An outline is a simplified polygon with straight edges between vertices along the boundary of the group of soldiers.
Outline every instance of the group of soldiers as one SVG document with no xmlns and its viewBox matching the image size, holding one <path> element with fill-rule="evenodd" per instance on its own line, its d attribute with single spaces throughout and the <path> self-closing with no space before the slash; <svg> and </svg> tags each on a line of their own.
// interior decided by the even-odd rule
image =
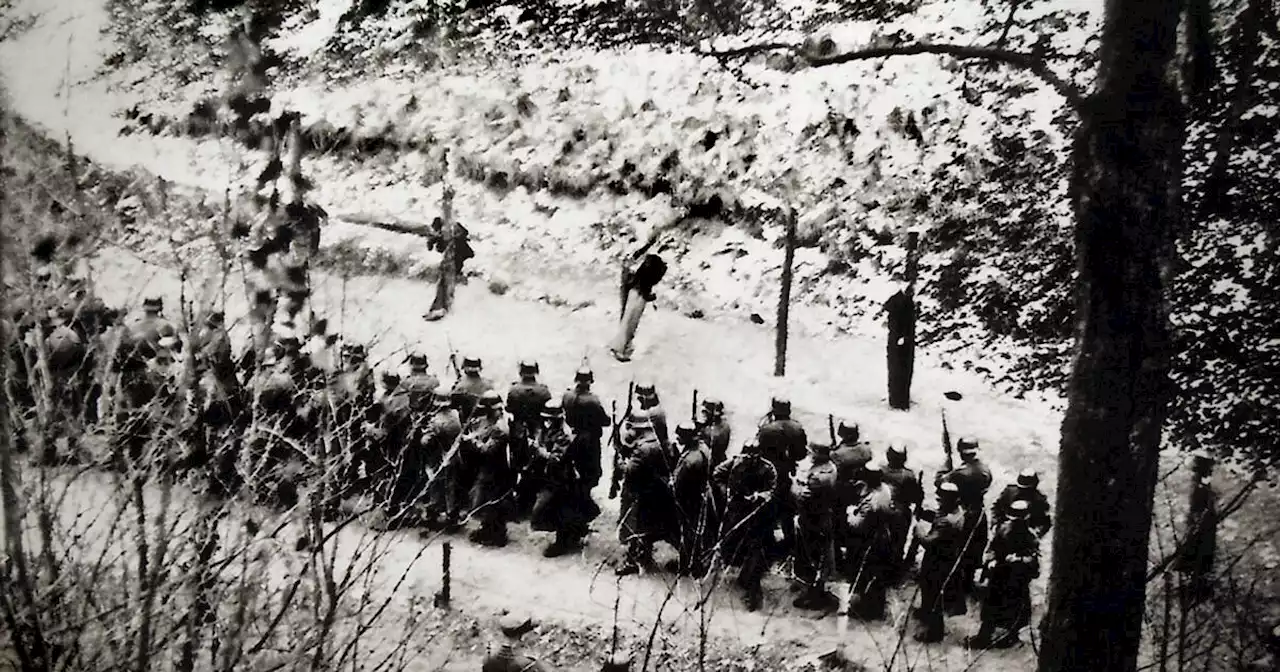
<svg viewBox="0 0 1280 672">
<path fill-rule="evenodd" d="M 1039 574 L 1039 540 L 1050 528 L 1050 508 L 1033 472 L 1024 472 L 986 508 L 992 478 L 973 438 L 957 442 L 961 464 L 933 478 L 937 508 L 925 509 L 923 476 L 907 466 L 907 446 L 894 442 L 878 457 L 854 424 L 831 424 L 830 441 L 813 440 L 780 397 L 735 455 L 723 403 L 711 398 L 694 405 L 699 416 L 669 432 L 668 416 L 653 384 L 635 384 L 624 413 L 606 412 L 587 366 L 576 371 L 572 388 L 557 396 L 540 380 L 537 362 L 521 362 L 517 379 L 502 396 L 476 357 L 463 358 L 453 386 L 442 384 L 419 353 L 406 357 L 407 375 L 390 370 L 375 373 L 364 345 L 338 342 L 321 319 L 304 334 L 285 324 L 266 348 L 249 348 L 237 357 L 222 313 L 210 313 L 185 338 L 156 297 L 144 300 L 142 316 L 126 324 L 74 279 L 47 312 L 21 306 L 12 314 L 11 365 L 26 368 L 11 380 L 50 380 L 51 398 L 41 460 L 57 462 L 77 459 L 87 427 L 105 425 L 111 468 L 136 471 L 155 467 L 199 473 L 213 494 L 223 496 L 246 490 L 256 501 L 288 507 L 309 495 L 330 515 L 339 515 L 339 503 L 357 495 L 371 495 L 388 526 L 457 532 L 472 521 L 471 541 L 503 547 L 511 524 L 526 520 L 534 530 L 555 533 L 543 554 L 552 558 L 582 547 L 600 510 L 591 493 L 604 476 L 602 444 L 608 439 L 613 453 L 609 498 L 620 498 L 619 539 L 626 548 L 618 574 L 654 571 L 654 545 L 663 541 L 679 553 L 669 571 L 696 576 L 733 566 L 748 609 L 762 607 L 762 579 L 773 565 L 790 560 L 798 609 L 834 610 L 840 602 L 826 587 L 836 581 L 850 586 L 849 613 L 865 620 L 885 618 L 887 591 L 907 578 L 921 548 L 917 640 L 934 643 L 943 637 L 945 616 L 966 613 L 969 598 L 981 599 L 982 629 L 969 641 L 982 647 L 1009 645 L 1030 619 L 1030 581 Z M 14 399 L 28 420 L 38 413 L 38 385 L 31 384 Z"/>
</svg>

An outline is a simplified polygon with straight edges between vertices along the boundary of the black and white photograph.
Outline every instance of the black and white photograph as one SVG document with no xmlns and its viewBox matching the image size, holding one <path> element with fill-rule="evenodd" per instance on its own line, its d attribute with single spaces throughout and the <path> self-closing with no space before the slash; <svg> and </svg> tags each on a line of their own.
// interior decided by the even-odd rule
<svg viewBox="0 0 1280 672">
<path fill-rule="evenodd" d="M 0 0 L 0 672 L 1280 672 L 1280 0 Z"/>
</svg>

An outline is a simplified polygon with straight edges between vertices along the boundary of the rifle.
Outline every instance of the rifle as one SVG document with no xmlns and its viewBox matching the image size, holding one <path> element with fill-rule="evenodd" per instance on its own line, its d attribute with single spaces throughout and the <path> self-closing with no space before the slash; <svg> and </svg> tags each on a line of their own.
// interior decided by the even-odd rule
<svg viewBox="0 0 1280 672">
<path fill-rule="evenodd" d="M 457 355 L 456 351 L 452 346 L 452 345 L 450 340 L 446 333 L 446 343 L 449 350 L 449 356 L 448 360 L 451 367 L 455 374 L 456 379 L 462 379 L 462 374 L 457 359 Z"/>
<path fill-rule="evenodd" d="M 837 445 L 837 438 L 833 415 L 828 413 L 827 422 L 830 440 L 833 447 Z"/>
<path fill-rule="evenodd" d="M 611 419 L 613 423 L 612 432 L 610 441 L 613 448 L 613 467 L 610 486 L 609 499 L 613 499 L 617 497 L 621 483 L 622 447 L 622 442 L 620 436 L 621 423 L 631 416 L 634 390 L 634 381 L 629 383 L 626 411 L 621 419 L 616 419 L 616 400 L 611 401 Z"/>
<path fill-rule="evenodd" d="M 695 388 L 692 395 L 691 416 L 692 424 L 695 428 L 699 425 L 698 420 L 698 392 L 696 388 Z"/>
<path fill-rule="evenodd" d="M 915 564 L 915 558 L 919 550 L 920 545 L 920 541 L 914 530 L 914 525 L 913 523 L 910 541 L 904 559 L 904 570 L 910 570 L 914 568 Z M 923 501 L 916 504 L 914 513 L 913 520 L 921 520 Z M 922 495 L 923 492 L 923 479 L 924 473 L 923 470 L 917 474 L 917 481 Z"/>
<path fill-rule="evenodd" d="M 954 470 L 953 449 L 945 414 L 945 408 L 942 411 L 942 442 L 945 453 L 944 473 Z"/>
</svg>

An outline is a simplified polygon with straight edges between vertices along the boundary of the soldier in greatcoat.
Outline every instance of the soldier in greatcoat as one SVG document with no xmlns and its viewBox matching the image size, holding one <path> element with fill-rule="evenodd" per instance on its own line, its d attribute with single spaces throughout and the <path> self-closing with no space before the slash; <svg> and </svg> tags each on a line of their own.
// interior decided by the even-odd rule
<svg viewBox="0 0 1280 672">
<path fill-rule="evenodd" d="M 652 382 L 642 382 L 636 386 L 636 400 L 642 410 L 646 412 L 655 436 L 664 450 L 670 450 L 670 440 L 667 413 L 660 401 L 656 388 Z"/>
<path fill-rule="evenodd" d="M 948 603 L 959 603 L 963 612 L 964 595 L 955 572 L 959 562 L 965 539 L 965 513 L 960 504 L 958 487 L 953 483 L 943 482 L 937 488 L 938 510 L 931 512 L 925 512 L 916 526 L 916 534 L 924 550 L 918 577 L 920 605 L 916 610 L 917 626 L 913 636 L 917 641 L 928 643 L 941 641 L 945 633 L 944 614 L 956 612 L 954 607 L 948 608 Z"/>
<path fill-rule="evenodd" d="M 898 518 L 893 502 L 893 492 L 883 480 L 882 467 L 874 461 L 863 468 L 864 491 L 861 500 L 854 506 L 847 509 L 847 559 L 849 563 L 845 568 L 845 574 L 851 585 L 854 601 L 850 606 L 850 613 L 861 620 L 879 620 L 885 617 L 887 591 L 893 580 L 894 554 L 891 547 L 894 526 Z"/>
<path fill-rule="evenodd" d="M 506 401 L 507 411 L 510 415 L 511 441 L 513 455 L 531 456 L 533 435 L 539 431 L 543 423 L 542 413 L 546 403 L 552 396 L 548 387 L 537 379 L 540 369 L 536 361 L 521 361 L 518 366 L 519 379 L 510 386 Z M 522 475 L 516 491 L 515 510 L 518 518 L 526 518 L 532 510 L 539 486 L 535 479 L 525 479 L 523 475 L 528 465 L 521 462 L 513 466 Z"/>
<path fill-rule="evenodd" d="M 488 390 L 481 395 L 473 415 L 465 424 L 460 441 L 460 456 L 464 465 L 463 470 L 470 477 L 470 515 L 479 520 L 479 526 L 469 536 L 472 542 L 487 546 L 504 547 L 509 541 L 507 527 L 513 483 L 508 424 L 503 412 L 501 397 L 494 390 Z"/>
<path fill-rule="evenodd" d="M 696 429 L 690 425 L 681 425 L 676 428 L 677 443 L 681 450 L 672 479 L 680 525 L 679 564 L 678 570 L 682 575 L 703 576 L 709 566 L 709 557 L 719 532 L 719 519 L 712 480 L 714 464 L 710 449 L 701 441 Z"/>
<path fill-rule="evenodd" d="M 863 469 L 873 458 L 873 453 L 869 444 L 861 440 L 860 427 L 857 423 L 847 424 L 843 422 L 839 423 L 837 431 L 838 443 L 832 452 L 832 462 L 836 465 L 841 483 L 850 486 L 861 482 Z"/>
<path fill-rule="evenodd" d="M 177 433 L 181 428 L 183 401 L 177 387 L 179 371 L 173 352 L 178 347 L 174 337 L 163 337 L 157 341 L 149 356 L 140 361 L 136 356 L 124 360 L 121 383 L 115 406 L 115 433 L 112 439 L 115 467 L 125 473 L 143 471 L 168 465 Z"/>
<path fill-rule="evenodd" d="M 961 503 L 966 513 L 966 540 L 960 564 L 957 571 L 965 596 L 974 595 L 976 573 L 980 569 L 989 536 L 988 521 L 985 509 L 985 495 L 992 482 L 991 472 L 978 455 L 979 445 L 977 439 L 965 437 L 958 440 L 956 448 L 963 464 L 951 471 L 939 473 L 935 480 L 939 482 L 954 482 L 959 490 Z"/>
<path fill-rule="evenodd" d="M 836 468 L 830 459 L 831 446 L 823 443 L 811 443 L 810 448 L 812 463 L 804 478 L 798 481 L 794 488 L 798 514 L 797 518 L 798 546 L 793 558 L 794 573 L 803 593 L 794 601 L 795 608 L 825 610 L 835 608 L 837 601 L 825 588 L 825 582 L 834 570 L 835 556 L 834 549 L 837 542 L 836 519 L 840 512 Z"/>
<path fill-rule="evenodd" d="M 777 550 L 784 555 L 795 549 L 795 508 L 790 486 L 798 463 L 805 457 L 808 447 L 808 438 L 801 424 L 792 418 L 790 401 L 781 397 L 771 399 L 771 410 L 758 430 L 757 441 L 762 456 L 774 466 L 778 476 L 775 504 L 777 508 L 777 518 L 783 532 L 783 546 Z"/>
<path fill-rule="evenodd" d="M 534 530 L 555 532 L 555 539 L 543 552 L 544 557 L 557 557 L 581 547 L 583 540 L 589 531 L 589 524 L 601 513 L 590 497 L 589 491 L 582 486 L 581 466 L 590 447 L 567 427 L 564 420 L 563 408 L 558 400 L 547 400 L 543 410 L 544 427 L 534 435 L 534 456 L 530 470 L 530 479 L 538 488 L 530 525 Z"/>
<path fill-rule="evenodd" d="M 976 635 L 966 640 L 966 646 L 973 648 L 1006 648 L 1019 643 L 1019 631 L 1031 622 L 1031 583 L 1039 574 L 1039 541 L 1028 525 L 1029 501 L 1016 499 L 1009 507 L 1009 518 L 996 529 L 986 556 L 988 586 L 982 601 L 980 629 Z"/>
<path fill-rule="evenodd" d="M 896 585 L 902 581 L 909 566 L 914 563 L 914 558 L 904 557 L 905 548 L 915 513 L 923 501 L 923 493 L 921 481 L 916 471 L 906 466 L 907 454 L 906 446 L 900 442 L 896 442 L 887 447 L 886 460 L 882 473 L 883 480 L 893 493 L 894 520 L 889 552 L 893 566 L 891 573 L 892 582 Z"/>
<path fill-rule="evenodd" d="M 1028 525 L 1038 537 L 1044 537 L 1051 528 L 1051 505 L 1046 495 L 1038 489 L 1039 481 L 1039 474 L 1030 468 L 1019 473 L 1014 483 L 1005 487 L 998 496 L 991 508 L 991 525 L 994 530 L 1008 520 L 1010 508 L 1013 502 L 1021 500 L 1027 501 L 1029 505 L 1027 516 Z"/>
<path fill-rule="evenodd" d="M 715 399 L 705 399 L 702 404 L 702 420 L 698 427 L 702 442 L 709 448 L 713 467 L 718 465 L 727 459 L 727 454 L 731 439 L 731 428 L 725 416 L 725 408 L 722 401 Z"/>
<path fill-rule="evenodd" d="M 425 452 L 415 440 L 415 418 L 411 395 L 398 374 L 386 373 L 383 376 L 386 392 L 380 402 L 382 415 L 380 422 L 381 448 L 375 452 L 383 456 L 385 511 L 388 528 L 395 528 L 420 524 L 417 507 L 424 493 L 428 476 L 428 463 Z"/>
<path fill-rule="evenodd" d="M 41 463 L 49 465 L 61 462 L 77 464 L 80 460 L 80 438 L 83 432 L 84 407 L 86 386 L 80 382 L 90 364 L 88 345 L 71 326 L 69 312 L 64 308 L 54 308 L 49 311 L 44 336 L 47 369 L 51 378 L 49 382 L 50 395 L 49 434 L 45 440 Z M 56 449 L 57 438 L 64 438 L 67 446 L 66 454 L 59 455 Z"/>
<path fill-rule="evenodd" d="M 621 518 L 619 528 L 619 539 L 626 548 L 626 556 L 616 572 L 621 576 L 637 573 L 643 567 L 652 567 L 653 546 L 658 541 L 676 542 L 678 523 L 670 480 L 673 466 L 666 451 L 658 440 L 646 411 L 637 409 L 628 421 L 624 440 L 626 457 L 622 463 Z"/>
<path fill-rule="evenodd" d="M 769 567 L 777 520 L 778 473 L 773 464 L 762 456 L 759 446 L 753 443 L 746 443 L 739 454 L 716 467 L 713 478 L 726 504 L 720 539 L 727 556 L 728 563 L 739 568 L 736 584 L 743 589 L 746 607 L 752 612 L 762 607 L 763 597 L 761 582 Z"/>
<path fill-rule="evenodd" d="M 419 439 L 431 474 L 428 495 L 426 528 L 431 529 L 443 529 L 454 531 L 459 528 L 466 495 L 465 485 L 468 481 L 462 473 L 458 447 L 462 426 L 458 413 L 453 407 L 451 394 L 443 388 L 437 388 L 433 397 L 433 406 L 430 417 Z"/>
<path fill-rule="evenodd" d="M 495 389 L 493 382 L 489 378 L 482 376 L 483 364 L 481 359 L 477 357 L 464 357 L 461 367 L 462 376 L 456 381 L 452 392 L 454 399 L 454 405 L 464 422 L 470 419 L 481 397 L 486 393 Z"/>
<path fill-rule="evenodd" d="M 603 475 L 602 456 L 602 442 L 604 430 L 611 425 L 611 420 L 600 399 L 590 388 L 595 378 L 590 368 L 582 367 L 575 373 L 574 387 L 566 391 L 560 399 L 566 423 L 575 435 L 582 443 L 582 452 L 580 466 L 581 484 L 590 498 L 590 493 L 599 483 Z"/>
</svg>

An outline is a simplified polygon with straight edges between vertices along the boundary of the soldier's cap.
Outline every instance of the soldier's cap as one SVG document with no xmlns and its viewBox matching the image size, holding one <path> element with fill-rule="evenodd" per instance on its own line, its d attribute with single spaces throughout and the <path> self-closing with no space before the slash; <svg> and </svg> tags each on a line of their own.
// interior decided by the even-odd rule
<svg viewBox="0 0 1280 672">
<path fill-rule="evenodd" d="M 397 384 L 402 380 L 401 376 L 397 373 L 393 371 L 385 371 L 381 373 L 381 380 L 389 386 Z"/>
<path fill-rule="evenodd" d="M 905 444 L 897 443 L 896 442 L 890 444 L 887 449 L 886 454 L 888 457 L 903 458 L 907 457 L 907 449 Z"/>
<path fill-rule="evenodd" d="M 145 310 L 159 310 L 163 308 L 163 302 L 161 298 L 157 297 L 149 297 L 144 300 L 142 305 Z"/>
<path fill-rule="evenodd" d="M 414 353 L 416 354 L 410 354 L 406 360 L 410 367 L 417 368 L 426 368 L 428 365 L 428 358 L 424 355 Z"/>
<path fill-rule="evenodd" d="M 955 483 L 947 481 L 940 484 L 937 489 L 937 492 L 940 498 L 945 495 L 950 496 L 959 496 L 959 491 L 958 487 Z"/>
<path fill-rule="evenodd" d="M 877 461 L 870 461 L 863 468 L 864 473 L 868 475 L 878 475 L 882 474 L 882 467 Z"/>
<path fill-rule="evenodd" d="M 814 453 L 819 454 L 830 454 L 832 450 L 832 446 L 824 442 L 809 442 L 809 450 Z"/>
<path fill-rule="evenodd" d="M 1010 504 L 1010 515 L 1013 517 L 1022 517 L 1029 511 L 1029 503 L 1024 500 L 1016 500 Z"/>
<path fill-rule="evenodd" d="M 688 423 L 681 423 L 676 427 L 675 431 L 677 438 L 688 439 L 696 437 L 697 431 L 693 425 Z"/>
<path fill-rule="evenodd" d="M 515 614 L 505 614 L 499 621 L 499 629 L 506 637 L 517 638 L 522 636 L 533 629 L 533 623 L 529 617 Z"/>
<path fill-rule="evenodd" d="M 846 424 L 842 421 L 838 424 L 837 434 L 841 439 L 848 440 L 857 440 L 860 435 L 860 426 L 856 423 Z"/>
<path fill-rule="evenodd" d="M 543 416 L 548 418 L 563 417 L 563 409 L 561 401 L 553 398 L 546 401 L 543 406 L 542 413 Z"/>
<path fill-rule="evenodd" d="M 586 367 L 580 367 L 575 373 L 575 382 L 593 382 L 594 378 L 592 370 Z"/>
<path fill-rule="evenodd" d="M 635 390 L 636 395 L 640 397 L 645 397 L 656 396 L 656 389 L 653 383 L 646 381 L 636 385 Z"/>
<path fill-rule="evenodd" d="M 502 402 L 501 396 L 495 391 L 489 390 L 482 394 L 478 402 L 479 406 L 489 408 L 500 406 Z"/>
<path fill-rule="evenodd" d="M 539 374 L 539 367 L 536 361 L 528 360 L 521 360 L 518 365 L 518 370 L 520 375 Z"/>
<path fill-rule="evenodd" d="M 741 452 L 745 454 L 753 454 L 759 452 L 759 444 L 755 441 L 747 441 L 742 445 Z"/>
<path fill-rule="evenodd" d="M 480 358 L 470 357 L 464 357 L 461 367 L 464 371 L 479 371 L 482 367 L 482 362 Z"/>
<path fill-rule="evenodd" d="M 1023 488 L 1031 488 L 1038 485 L 1039 479 L 1038 473 L 1034 470 L 1030 469 L 1024 469 L 1017 477 L 1016 485 Z"/>
<path fill-rule="evenodd" d="M 450 391 L 439 386 L 432 394 L 434 401 L 444 403 L 452 403 L 453 396 Z"/>
<path fill-rule="evenodd" d="M 791 408 L 791 404 L 790 400 L 782 396 L 776 396 L 771 399 L 771 406 L 776 409 L 785 409 L 789 410 Z"/>
<path fill-rule="evenodd" d="M 958 451 L 969 452 L 975 452 L 979 446 L 979 442 L 976 438 L 970 437 L 962 437 L 957 442 L 956 446 Z"/>
<path fill-rule="evenodd" d="M 715 414 L 723 413 L 724 409 L 724 405 L 722 401 L 715 399 L 708 398 L 708 399 L 703 400 L 702 404 L 705 411 Z"/>
</svg>

